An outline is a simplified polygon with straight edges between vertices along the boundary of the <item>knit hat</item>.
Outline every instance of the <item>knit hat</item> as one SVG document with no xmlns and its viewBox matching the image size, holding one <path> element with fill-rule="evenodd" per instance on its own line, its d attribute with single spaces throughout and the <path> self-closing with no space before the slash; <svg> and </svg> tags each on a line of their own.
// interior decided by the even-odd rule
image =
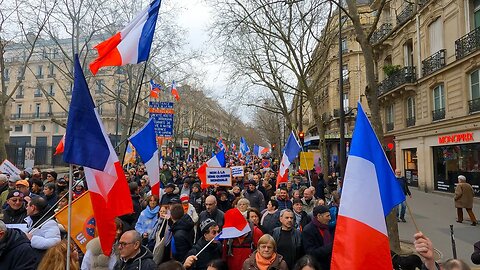
<svg viewBox="0 0 480 270">
<path fill-rule="evenodd" d="M 322 214 L 328 212 L 329 212 L 329 211 L 328 207 L 321 205 L 319 206 L 314 207 L 313 211 L 313 215 L 315 218 L 318 214 Z"/>
<path fill-rule="evenodd" d="M 189 202 L 189 195 L 185 194 L 182 194 L 180 197 L 181 204 L 182 203 Z"/>
<path fill-rule="evenodd" d="M 213 220 L 209 218 L 207 218 L 207 219 L 201 222 L 200 225 L 201 233 L 204 234 L 209 228 L 213 226 L 217 226 L 217 223 Z"/>
<path fill-rule="evenodd" d="M 18 190 L 12 190 L 8 193 L 7 198 L 7 200 L 13 197 L 18 197 L 23 198 L 24 196 L 24 194 Z"/>
</svg>

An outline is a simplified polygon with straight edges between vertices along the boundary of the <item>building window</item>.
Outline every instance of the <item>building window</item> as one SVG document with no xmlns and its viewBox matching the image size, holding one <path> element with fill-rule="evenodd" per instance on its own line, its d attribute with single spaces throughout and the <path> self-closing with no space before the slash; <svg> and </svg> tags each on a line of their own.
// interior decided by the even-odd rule
<svg viewBox="0 0 480 270">
<path fill-rule="evenodd" d="M 42 94 L 41 87 L 39 84 L 35 90 L 34 95 L 34 97 L 42 97 Z"/>
<path fill-rule="evenodd" d="M 31 134 L 32 132 L 32 124 L 28 124 L 27 131 L 27 133 Z"/>
<path fill-rule="evenodd" d="M 49 77 L 51 78 L 54 77 L 54 65 L 52 64 L 51 63 L 48 67 L 49 71 L 48 76 Z"/>
<path fill-rule="evenodd" d="M 103 80 L 97 80 L 96 83 L 96 87 L 95 92 L 98 93 L 103 93 Z"/>
<path fill-rule="evenodd" d="M 407 127 L 414 126 L 415 124 L 415 99 L 414 97 L 410 97 L 408 98 L 407 99 L 406 105 L 407 109 L 407 113 L 406 124 Z"/>
<path fill-rule="evenodd" d="M 48 104 L 48 113 L 51 114 L 52 114 L 52 109 L 53 105 L 50 101 Z"/>
<path fill-rule="evenodd" d="M 344 93 L 343 99 L 343 103 L 344 109 L 345 112 L 349 110 L 349 97 L 348 93 Z"/>
<path fill-rule="evenodd" d="M 22 104 L 17 104 L 17 117 L 20 118 L 22 113 Z"/>
<path fill-rule="evenodd" d="M 36 77 L 39 78 L 43 78 L 43 67 L 42 65 L 38 65 L 37 68 Z"/>
<path fill-rule="evenodd" d="M 17 132 L 23 132 L 23 125 L 15 125 L 14 127 L 14 131 Z"/>
<path fill-rule="evenodd" d="M 103 113 L 102 103 L 101 100 L 97 100 L 96 103 L 96 107 L 99 115 L 102 115 Z"/>
<path fill-rule="evenodd" d="M 16 98 L 23 98 L 24 96 L 24 90 L 23 85 L 19 85 L 17 89 L 17 93 Z"/>
<path fill-rule="evenodd" d="M 40 118 L 40 109 L 41 105 L 40 103 L 36 103 L 35 108 L 35 118 Z"/>
<path fill-rule="evenodd" d="M 429 33 L 430 51 L 430 55 L 432 55 L 441 50 L 444 49 L 443 42 L 443 21 L 441 17 L 439 17 L 433 22 L 429 25 Z"/>
<path fill-rule="evenodd" d="M 9 81 L 9 70 L 10 69 L 6 68 L 4 70 L 4 77 L 5 81 Z"/>
<path fill-rule="evenodd" d="M 410 39 L 403 45 L 404 55 L 404 67 L 413 66 L 413 61 L 414 57 L 413 52 L 413 43 L 412 39 Z"/>
<path fill-rule="evenodd" d="M 479 70 L 474 70 L 470 75 L 470 98 L 472 98 L 468 101 L 469 109 L 469 113 L 480 111 L 480 79 Z"/>
<path fill-rule="evenodd" d="M 54 88 L 54 84 L 52 83 L 50 83 L 49 86 L 49 94 L 50 96 L 54 96 L 55 94 Z"/>
<path fill-rule="evenodd" d="M 347 53 L 348 51 L 348 45 L 346 37 L 345 39 L 344 37 L 341 41 L 341 47 L 342 53 Z"/>
<path fill-rule="evenodd" d="M 473 0 L 473 24 L 474 28 L 476 28 L 480 27 L 480 0 Z"/>
<path fill-rule="evenodd" d="M 386 118 L 385 116 L 386 122 L 386 130 L 389 131 L 393 130 L 394 128 L 394 106 L 395 105 L 391 104 L 386 107 Z"/>
<path fill-rule="evenodd" d="M 444 119 L 445 117 L 445 102 L 444 85 L 443 84 L 436 86 L 433 90 L 433 113 L 432 111 L 434 121 L 437 120 Z"/>
<path fill-rule="evenodd" d="M 343 65 L 342 68 L 343 83 L 348 83 L 349 81 L 349 76 L 348 65 Z"/>
</svg>

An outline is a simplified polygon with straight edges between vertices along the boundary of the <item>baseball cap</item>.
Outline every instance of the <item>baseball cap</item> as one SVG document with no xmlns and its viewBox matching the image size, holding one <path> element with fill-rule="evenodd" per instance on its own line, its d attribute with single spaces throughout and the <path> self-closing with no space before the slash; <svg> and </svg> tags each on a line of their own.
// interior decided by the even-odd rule
<svg viewBox="0 0 480 270">
<path fill-rule="evenodd" d="M 18 180 L 16 183 L 16 185 L 22 185 L 26 187 L 30 187 L 30 185 L 28 181 L 26 180 Z"/>
<path fill-rule="evenodd" d="M 13 197 L 18 197 L 23 198 L 24 196 L 24 194 L 18 190 L 12 190 L 8 193 L 7 198 L 7 200 Z"/>
</svg>

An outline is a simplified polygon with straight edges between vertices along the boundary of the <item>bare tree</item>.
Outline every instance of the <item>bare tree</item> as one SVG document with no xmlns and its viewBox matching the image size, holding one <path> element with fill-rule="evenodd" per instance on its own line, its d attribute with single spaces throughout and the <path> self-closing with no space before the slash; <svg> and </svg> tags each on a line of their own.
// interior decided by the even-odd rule
<svg viewBox="0 0 480 270">
<path fill-rule="evenodd" d="M 292 102 L 295 97 L 307 100 L 312 109 L 313 115 L 320 139 L 320 147 L 322 154 L 322 166 L 325 170 L 329 167 L 326 153 L 325 128 L 318 105 L 316 95 L 317 90 L 311 80 L 311 76 L 315 70 L 325 64 L 334 36 L 323 33 L 324 29 L 330 30 L 329 22 L 332 5 L 327 1 L 318 0 L 296 1 L 276 1 L 260 0 L 256 1 L 222 0 L 216 0 L 215 5 L 218 14 L 215 25 L 215 34 L 223 48 L 223 53 L 235 68 L 232 77 L 248 77 L 252 84 L 265 87 L 271 94 L 274 102 L 269 107 L 257 102 L 251 106 L 260 107 L 274 113 L 279 113 L 285 118 L 288 129 L 293 130 L 298 130 L 298 123 L 294 122 L 299 117 L 292 117 Z M 322 50 L 316 50 L 320 42 Z"/>
</svg>

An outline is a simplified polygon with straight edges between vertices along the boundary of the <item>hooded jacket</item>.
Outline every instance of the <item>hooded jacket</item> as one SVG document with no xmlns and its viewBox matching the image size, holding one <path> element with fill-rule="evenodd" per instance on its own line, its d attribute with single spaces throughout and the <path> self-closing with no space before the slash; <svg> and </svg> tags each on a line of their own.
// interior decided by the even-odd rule
<svg viewBox="0 0 480 270">
<path fill-rule="evenodd" d="M 36 269 L 38 262 L 37 258 L 35 253 L 30 245 L 30 242 L 26 236 L 21 230 L 17 229 L 12 229 L 8 228 L 4 237 L 0 242 L 0 263 L 1 269 L 5 269 L 32 270 Z"/>
<path fill-rule="evenodd" d="M 126 260 L 126 261 L 122 259 L 118 260 L 114 268 L 116 270 L 150 270 L 155 269 L 158 267 L 157 266 L 153 260 L 153 255 L 150 250 L 149 250 L 143 246 L 140 247 L 140 252 L 133 258 Z"/>
<path fill-rule="evenodd" d="M 188 251 L 192 248 L 194 237 L 194 224 L 191 218 L 188 214 L 184 214 L 182 218 L 171 225 L 171 229 L 174 245 L 176 248 L 172 249 L 173 259 L 182 262 L 186 259 Z"/>
</svg>

